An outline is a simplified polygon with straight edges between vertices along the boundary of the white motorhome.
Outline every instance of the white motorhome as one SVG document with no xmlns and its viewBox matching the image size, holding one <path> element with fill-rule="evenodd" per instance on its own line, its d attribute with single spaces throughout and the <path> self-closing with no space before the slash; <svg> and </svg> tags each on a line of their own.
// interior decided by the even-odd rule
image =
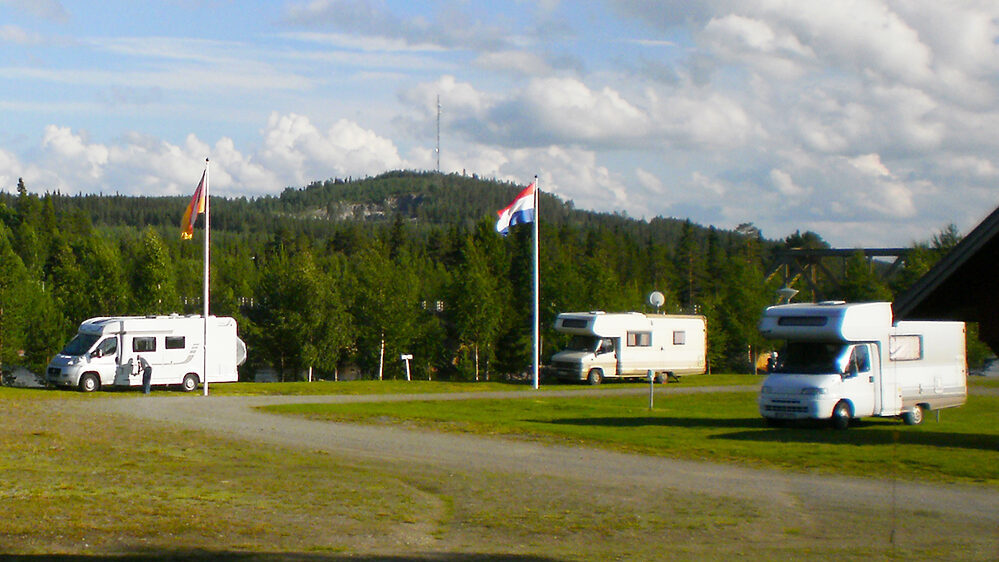
<svg viewBox="0 0 999 562">
<path fill-rule="evenodd" d="M 852 419 L 868 416 L 901 416 L 907 424 L 920 424 L 925 411 L 957 406 L 965 404 L 967 393 L 967 373 L 964 322 L 900 321 L 893 324 L 891 304 L 886 302 L 848 304 L 836 301 L 813 304 L 791 304 L 768 307 L 760 318 L 759 329 L 766 338 L 786 340 L 786 347 L 779 353 L 772 372 L 764 381 L 759 398 L 759 412 L 769 424 L 782 420 L 829 419 L 836 428 L 845 429 Z"/>
<path fill-rule="evenodd" d="M 192 391 L 207 378 L 208 383 L 238 381 L 237 367 L 246 359 L 246 347 L 236 334 L 236 321 L 230 317 L 209 316 L 207 324 L 200 315 L 185 316 L 172 315 L 168 316 L 152 316 L 100 317 L 87 320 L 80 325 L 78 333 L 49 363 L 45 380 L 52 385 L 76 387 L 83 392 L 91 392 L 107 386 L 142 386 L 142 377 L 138 369 L 138 356 L 142 356 L 152 367 L 151 385 L 177 385 L 186 391 Z M 206 332 L 209 344 L 206 363 L 204 342 Z"/>
<path fill-rule="evenodd" d="M 594 386 L 605 379 L 646 377 L 651 370 L 657 382 L 665 382 L 667 378 L 687 374 L 700 374 L 706 372 L 706 322 L 704 316 L 631 313 L 576 312 L 559 314 L 554 325 L 556 330 L 573 336 L 566 349 L 554 355 L 551 360 L 550 372 L 559 379 L 588 382 Z"/>
</svg>

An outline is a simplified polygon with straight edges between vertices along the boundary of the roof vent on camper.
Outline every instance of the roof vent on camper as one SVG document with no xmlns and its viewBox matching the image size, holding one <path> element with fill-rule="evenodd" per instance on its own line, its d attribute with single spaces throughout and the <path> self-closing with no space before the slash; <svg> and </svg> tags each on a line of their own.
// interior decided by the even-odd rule
<svg viewBox="0 0 999 562">
<path fill-rule="evenodd" d="M 846 301 L 840 300 L 828 300 L 826 301 L 822 301 L 818 303 L 821 306 L 829 306 L 842 305 L 846 304 Z"/>
</svg>

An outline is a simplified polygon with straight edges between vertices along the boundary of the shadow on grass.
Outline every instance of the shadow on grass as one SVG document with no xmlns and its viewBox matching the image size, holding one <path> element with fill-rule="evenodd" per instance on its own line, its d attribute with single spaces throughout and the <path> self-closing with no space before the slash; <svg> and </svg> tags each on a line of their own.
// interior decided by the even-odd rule
<svg viewBox="0 0 999 562">
<path fill-rule="evenodd" d="M 644 417 L 606 417 L 566 418 L 546 420 L 528 420 L 534 423 L 545 424 L 591 426 L 618 427 L 622 428 L 655 426 L 668 427 L 684 427 L 691 428 L 695 427 L 710 428 L 759 428 L 762 423 L 761 418 L 729 418 L 723 419 L 646 416 Z"/>
<path fill-rule="evenodd" d="M 525 562 L 559 562 L 555 558 L 525 555 L 503 554 L 453 553 L 432 553 L 417 555 L 363 555 L 307 553 L 249 553 L 199 549 L 197 550 L 168 550 L 121 554 L 95 555 L 50 555 L 0 555 L 3 560 L 21 561 L 92 562 L 111 560 L 117 562 L 196 561 L 274 562 L 278 561 L 305 562 L 337 562 L 341 561 L 376 562 L 479 562 L 494 561 Z"/>
<path fill-rule="evenodd" d="M 817 444 L 880 445 L 896 442 L 905 445 L 911 445 L 993 451 L 999 450 L 999 436 L 995 435 L 931 431 L 925 425 L 921 429 L 905 427 L 896 419 L 869 419 L 852 421 L 850 429 L 843 431 L 832 429 L 827 421 L 811 420 L 789 423 L 781 427 L 766 427 L 760 417 L 742 418 L 697 418 L 640 416 L 630 417 L 567 418 L 548 420 L 530 420 L 535 423 L 544 424 L 633 428 L 648 427 L 733 430 L 744 430 L 707 435 L 706 439 L 726 439 L 740 441 L 812 443 Z"/>
<path fill-rule="evenodd" d="M 999 436 L 993 435 L 959 433 L 935 431 L 912 431 L 900 426 L 893 428 L 883 426 L 862 428 L 862 423 L 845 431 L 814 429 L 806 427 L 790 427 L 726 433 L 711 436 L 710 439 L 726 439 L 740 441 L 773 442 L 790 442 L 820 444 L 881 445 L 894 443 L 930 447 L 991 451 L 999 451 Z"/>
</svg>

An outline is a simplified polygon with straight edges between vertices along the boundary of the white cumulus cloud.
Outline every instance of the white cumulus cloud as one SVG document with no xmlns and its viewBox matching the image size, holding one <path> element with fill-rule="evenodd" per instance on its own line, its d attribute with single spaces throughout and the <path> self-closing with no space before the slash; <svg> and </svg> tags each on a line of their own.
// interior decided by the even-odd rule
<svg viewBox="0 0 999 562">
<path fill-rule="evenodd" d="M 263 133 L 264 143 L 260 153 L 261 162 L 279 176 L 290 181 L 289 185 L 303 185 L 313 180 L 336 176 L 357 175 L 404 167 L 404 162 L 393 142 L 348 120 L 340 119 L 328 131 L 322 132 L 305 116 L 294 114 L 280 115 L 273 112 Z"/>
</svg>

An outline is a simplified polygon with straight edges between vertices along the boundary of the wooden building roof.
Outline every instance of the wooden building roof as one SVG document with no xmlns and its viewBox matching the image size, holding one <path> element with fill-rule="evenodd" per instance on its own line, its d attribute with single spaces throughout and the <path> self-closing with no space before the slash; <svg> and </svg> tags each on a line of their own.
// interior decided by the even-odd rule
<svg viewBox="0 0 999 562">
<path fill-rule="evenodd" d="M 997 208 L 908 290 L 897 297 L 894 304 L 894 314 L 896 319 L 958 320 L 979 323 L 979 337 L 999 354 L 999 208 Z"/>
</svg>

